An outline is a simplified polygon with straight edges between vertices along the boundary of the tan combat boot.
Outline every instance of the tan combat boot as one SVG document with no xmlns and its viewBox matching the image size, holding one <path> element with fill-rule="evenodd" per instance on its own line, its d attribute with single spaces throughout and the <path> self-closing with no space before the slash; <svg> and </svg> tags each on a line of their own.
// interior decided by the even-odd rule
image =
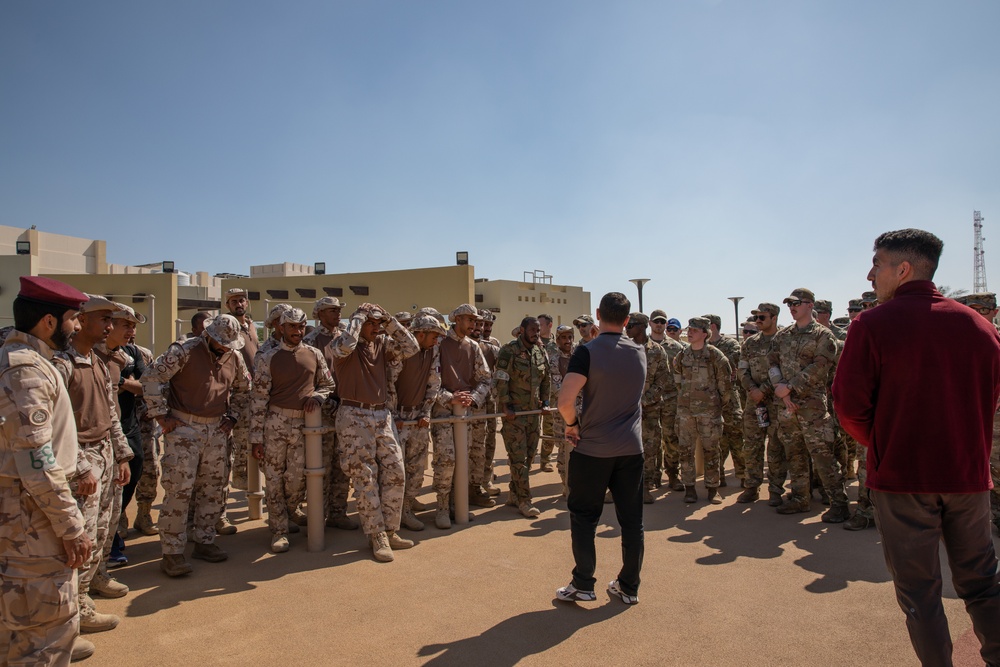
<svg viewBox="0 0 1000 667">
<path fill-rule="evenodd" d="M 387 533 L 388 543 L 391 549 L 395 550 L 400 549 L 407 549 L 411 548 L 416 544 L 411 540 L 400 537 L 395 531 L 388 531 Z"/>
<path fill-rule="evenodd" d="M 164 554 L 161 561 L 160 568 L 167 576 L 173 577 L 177 577 L 189 574 L 193 571 L 192 567 L 186 560 L 183 554 Z"/>
<path fill-rule="evenodd" d="M 91 642 L 78 636 L 74 639 L 74 643 L 72 649 L 70 662 L 78 662 L 86 659 L 92 656 L 95 651 L 95 645 Z"/>
<path fill-rule="evenodd" d="M 128 594 L 129 590 L 128 586 L 119 582 L 108 574 L 102 565 L 98 570 L 93 579 L 90 586 L 90 592 L 105 598 L 121 598 Z"/>
<path fill-rule="evenodd" d="M 151 517 L 151 503 L 141 502 L 137 504 L 137 514 L 132 526 L 144 535 L 156 535 L 158 531 Z"/>
<path fill-rule="evenodd" d="M 449 508 L 449 498 L 450 494 L 446 493 L 438 493 L 438 499 L 437 510 L 435 516 L 435 524 L 438 529 L 450 529 L 451 523 Z"/>
<path fill-rule="evenodd" d="M 230 522 L 226 513 L 224 511 L 223 513 L 217 522 L 215 527 L 217 535 L 231 535 L 237 533 L 237 527 Z"/>
<path fill-rule="evenodd" d="M 470 505 L 481 507 L 493 507 L 496 503 L 494 499 L 489 496 L 478 484 L 473 484 L 469 483 L 469 501 Z"/>
<path fill-rule="evenodd" d="M 405 500 L 402 513 L 401 522 L 403 526 L 410 530 L 417 531 L 422 531 L 425 527 L 424 523 L 422 522 L 413 514 L 410 500 Z"/>
<path fill-rule="evenodd" d="M 96 611 L 92 605 L 92 600 L 90 606 L 82 600 L 79 605 L 80 629 L 80 633 L 93 633 L 109 631 L 118 626 L 121 620 L 117 615 L 100 613 Z"/>
<path fill-rule="evenodd" d="M 393 562 L 394 556 L 386 532 L 381 531 L 370 536 L 370 542 L 375 560 L 381 562 Z"/>
</svg>

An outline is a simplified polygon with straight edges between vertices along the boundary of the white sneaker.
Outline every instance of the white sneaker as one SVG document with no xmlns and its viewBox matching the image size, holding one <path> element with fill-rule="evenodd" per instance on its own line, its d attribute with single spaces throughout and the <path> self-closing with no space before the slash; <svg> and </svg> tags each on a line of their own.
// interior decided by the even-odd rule
<svg viewBox="0 0 1000 667">
<path fill-rule="evenodd" d="M 571 582 L 567 586 L 557 589 L 556 596 L 559 600 L 566 601 L 596 601 L 596 594 L 592 591 L 584 591 L 576 589 Z"/>
<path fill-rule="evenodd" d="M 609 594 L 616 596 L 622 600 L 626 605 L 633 605 L 638 604 L 639 601 L 637 595 L 628 595 L 622 590 L 617 579 L 610 582 L 607 589 Z"/>
</svg>

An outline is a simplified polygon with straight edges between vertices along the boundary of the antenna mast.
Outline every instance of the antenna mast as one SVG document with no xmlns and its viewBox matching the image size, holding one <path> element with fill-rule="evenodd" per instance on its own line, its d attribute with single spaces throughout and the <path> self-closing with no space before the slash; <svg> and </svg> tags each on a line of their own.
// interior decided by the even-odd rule
<svg viewBox="0 0 1000 667">
<path fill-rule="evenodd" d="M 979 293 L 988 291 L 985 270 L 985 251 L 983 245 L 984 239 L 982 235 L 983 218 L 980 211 L 974 211 L 974 235 L 975 239 L 974 248 L 974 280 L 973 293 Z"/>
</svg>

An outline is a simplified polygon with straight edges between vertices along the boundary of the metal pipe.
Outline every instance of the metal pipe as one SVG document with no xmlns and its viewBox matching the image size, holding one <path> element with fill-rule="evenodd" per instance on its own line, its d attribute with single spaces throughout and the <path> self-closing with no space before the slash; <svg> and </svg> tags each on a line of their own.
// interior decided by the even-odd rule
<svg viewBox="0 0 1000 667">
<path fill-rule="evenodd" d="M 469 428 L 466 418 L 467 407 L 453 404 L 452 407 L 454 415 L 463 419 L 455 422 L 453 427 L 456 461 L 453 487 L 455 514 L 455 523 L 459 525 L 469 524 L 469 457 L 468 440 Z"/>
<path fill-rule="evenodd" d="M 322 426 L 322 413 L 319 408 L 304 413 L 305 426 L 303 430 L 305 445 L 305 464 L 307 515 L 307 548 L 309 552 L 324 551 L 324 532 L 325 526 L 323 494 L 324 471 L 322 451 L 322 434 L 325 430 Z"/>
</svg>

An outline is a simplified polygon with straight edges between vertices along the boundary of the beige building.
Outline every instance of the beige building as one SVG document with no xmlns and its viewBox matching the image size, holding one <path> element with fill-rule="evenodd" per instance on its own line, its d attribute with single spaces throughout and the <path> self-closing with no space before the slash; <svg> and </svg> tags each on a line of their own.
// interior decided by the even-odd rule
<svg viewBox="0 0 1000 667">
<path fill-rule="evenodd" d="M 553 318 L 553 328 L 562 324 L 572 325 L 573 319 L 584 313 L 593 314 L 591 308 L 590 293 L 580 287 L 551 284 L 551 277 L 537 272 L 526 272 L 523 281 L 476 279 L 476 292 L 477 306 L 493 311 L 496 317 L 493 335 L 505 344 L 509 339 L 512 329 L 520 324 L 523 317 L 547 314 Z"/>
</svg>

